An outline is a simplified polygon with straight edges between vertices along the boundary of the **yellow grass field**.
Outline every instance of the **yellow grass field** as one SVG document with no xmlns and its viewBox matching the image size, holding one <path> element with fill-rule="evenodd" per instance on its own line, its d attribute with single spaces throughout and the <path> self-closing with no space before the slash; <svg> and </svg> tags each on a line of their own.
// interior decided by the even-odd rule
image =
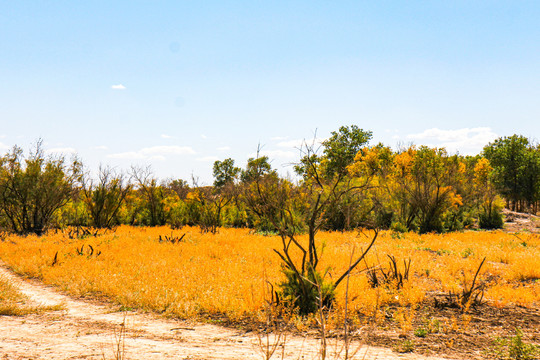
<svg viewBox="0 0 540 360">
<path fill-rule="evenodd" d="M 196 319 L 219 318 L 234 322 L 249 319 L 259 319 L 268 294 L 268 283 L 276 284 L 283 280 L 278 256 L 272 251 L 281 247 L 280 237 L 257 235 L 246 229 L 220 229 L 218 234 L 202 234 L 198 228 L 185 227 L 176 231 L 166 227 L 145 228 L 123 226 L 101 235 L 78 238 L 67 232 L 51 232 L 44 237 L 7 235 L 0 243 L 0 258 L 16 272 L 25 276 L 34 277 L 76 296 L 103 296 L 124 307 L 153 311 L 174 317 Z M 511 234 L 499 231 L 491 232 L 471 232 L 443 234 L 445 235 L 381 232 L 367 259 L 367 265 L 388 267 L 387 254 L 395 256 L 402 267 L 404 259 L 411 259 L 411 274 L 404 287 L 398 290 L 391 286 L 371 288 L 364 270 L 366 263 L 362 262 L 350 277 L 348 306 L 353 317 L 373 316 L 389 305 L 414 309 L 428 296 L 460 291 L 463 284 L 470 283 L 482 259 L 487 258 L 478 278 L 487 284 L 484 299 L 494 306 L 519 305 L 527 307 L 540 307 L 540 236 L 532 234 Z M 329 269 L 327 277 L 337 278 L 347 269 L 352 251 L 357 256 L 373 236 L 369 233 L 339 232 L 320 232 L 317 238 L 322 247 L 321 269 Z M 345 285 L 344 281 L 337 290 L 337 309 L 343 309 Z M 159 237 L 172 236 L 179 237 L 185 234 L 182 241 L 175 244 L 159 241 Z"/>
</svg>

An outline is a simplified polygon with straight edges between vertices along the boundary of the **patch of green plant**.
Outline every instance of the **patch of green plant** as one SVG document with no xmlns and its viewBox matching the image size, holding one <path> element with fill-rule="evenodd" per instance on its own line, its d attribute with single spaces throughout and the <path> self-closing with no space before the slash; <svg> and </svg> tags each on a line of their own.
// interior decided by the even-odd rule
<svg viewBox="0 0 540 360">
<path fill-rule="evenodd" d="M 405 225 L 400 222 L 394 222 L 390 227 L 390 228 L 393 232 L 392 236 L 395 233 L 405 233 L 409 231 L 409 229 Z M 397 237 L 400 234 L 396 234 Z"/>
<path fill-rule="evenodd" d="M 519 328 L 515 328 L 515 336 L 503 337 L 499 337 L 495 339 L 491 348 L 487 352 L 488 355 L 500 360 L 534 360 L 540 358 L 540 346 L 527 343 L 523 341 L 523 333 Z"/>
<path fill-rule="evenodd" d="M 440 321 L 436 319 L 431 319 L 429 320 L 424 320 L 424 325 L 418 328 L 413 332 L 415 336 L 423 338 L 427 336 L 428 334 L 439 333 L 440 329 Z"/>
<path fill-rule="evenodd" d="M 406 339 L 402 341 L 395 349 L 398 353 L 409 353 L 414 351 L 414 345 L 413 341 Z"/>
<path fill-rule="evenodd" d="M 447 255 L 451 254 L 451 251 L 444 249 L 439 249 L 441 250 L 437 250 L 437 255 L 441 256 L 447 254 Z"/>
<path fill-rule="evenodd" d="M 280 284 L 281 294 L 282 300 L 289 305 L 297 309 L 300 315 L 306 315 L 316 312 L 319 307 L 319 292 L 322 296 L 322 306 L 326 308 L 330 308 L 335 298 L 334 287 L 331 282 L 324 281 L 324 277 L 316 271 L 308 270 L 306 278 L 300 277 L 293 270 L 283 266 L 282 270 L 286 277 L 286 280 Z"/>
<path fill-rule="evenodd" d="M 499 229 L 503 228 L 504 224 L 503 216 L 501 212 L 496 210 L 489 212 L 484 212 L 480 213 L 479 218 L 479 227 L 482 229 Z"/>
<path fill-rule="evenodd" d="M 429 333 L 433 334 L 434 333 L 439 333 L 440 331 L 440 321 L 436 319 L 431 319 L 427 324 L 427 326 Z"/>
<path fill-rule="evenodd" d="M 277 231 L 273 230 L 257 230 L 256 229 L 255 234 L 265 236 L 276 236 L 280 234 Z"/>
<path fill-rule="evenodd" d="M 467 258 L 475 253 L 474 252 L 471 248 L 467 248 L 465 249 L 461 252 L 461 256 L 464 258 Z"/>
<path fill-rule="evenodd" d="M 418 337 L 422 338 L 426 337 L 429 333 L 428 329 L 427 329 L 423 327 L 419 327 L 421 328 L 417 328 L 414 332 L 414 335 Z"/>
</svg>

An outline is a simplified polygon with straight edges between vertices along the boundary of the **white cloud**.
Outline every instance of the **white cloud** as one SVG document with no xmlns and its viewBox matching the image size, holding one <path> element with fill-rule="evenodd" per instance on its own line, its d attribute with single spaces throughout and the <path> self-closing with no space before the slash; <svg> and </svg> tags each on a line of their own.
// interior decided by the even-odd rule
<svg viewBox="0 0 540 360">
<path fill-rule="evenodd" d="M 162 155 L 158 155 L 154 156 L 148 157 L 148 160 L 157 161 L 163 162 L 166 161 L 166 157 Z"/>
<path fill-rule="evenodd" d="M 56 147 L 58 148 L 54 148 L 48 149 L 47 148 L 46 153 L 51 154 L 55 153 L 58 154 L 73 154 L 77 152 L 76 149 L 75 149 L 71 147 Z"/>
<path fill-rule="evenodd" d="M 475 128 L 465 128 L 453 130 L 444 130 L 436 128 L 428 129 L 421 133 L 407 135 L 407 138 L 413 140 L 419 144 L 434 147 L 444 147 L 450 152 L 458 152 L 465 155 L 473 155 L 481 152 L 484 146 L 498 137 L 489 127 L 477 127 Z"/>
<path fill-rule="evenodd" d="M 166 155 L 184 155 L 195 154 L 195 151 L 191 147 L 185 146 L 156 146 L 152 147 L 148 147 L 135 151 L 126 152 L 111 154 L 107 155 L 108 158 L 120 159 L 145 160 L 154 160 L 163 161 L 166 159 Z"/>
<path fill-rule="evenodd" d="M 171 139 L 174 137 L 166 134 L 161 134 L 161 138 L 167 139 Z"/>
<path fill-rule="evenodd" d="M 228 151 L 232 149 L 228 146 L 224 146 L 222 147 L 218 147 L 217 150 L 221 152 Z"/>
<path fill-rule="evenodd" d="M 203 139 L 207 139 L 207 136 L 203 134 L 201 134 L 201 138 Z"/>
<path fill-rule="evenodd" d="M 8 149 L 9 147 L 5 144 L 1 142 L 0 143 L 0 149 Z"/>
<path fill-rule="evenodd" d="M 219 160 L 219 158 L 215 156 L 208 156 L 204 157 L 198 158 L 195 160 L 199 161 L 204 162 L 214 162 L 218 160 Z"/>
<path fill-rule="evenodd" d="M 275 137 L 271 137 L 270 139 L 274 141 L 280 141 L 288 139 L 288 136 L 277 136 Z"/>
<path fill-rule="evenodd" d="M 108 158 L 119 159 L 127 159 L 131 160 L 146 159 L 147 157 L 138 152 L 130 151 L 132 152 L 126 152 L 111 154 L 107 155 Z"/>
<path fill-rule="evenodd" d="M 162 155 L 169 154 L 178 155 L 195 154 L 195 151 L 191 147 L 185 146 L 156 146 L 152 147 L 142 148 L 139 152 L 144 155 Z"/>
<path fill-rule="evenodd" d="M 108 150 L 108 147 L 104 145 L 99 145 L 101 146 L 95 146 L 94 149 L 99 150 Z"/>
<path fill-rule="evenodd" d="M 112 84 L 111 89 L 116 90 L 124 90 L 127 88 L 124 85 L 120 84 L 115 84 L 117 85 L 113 85 Z"/>
</svg>

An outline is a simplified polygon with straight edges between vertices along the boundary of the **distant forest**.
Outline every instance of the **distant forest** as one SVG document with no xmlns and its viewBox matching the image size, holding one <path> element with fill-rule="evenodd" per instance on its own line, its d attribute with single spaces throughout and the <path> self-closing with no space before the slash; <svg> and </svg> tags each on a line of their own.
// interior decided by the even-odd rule
<svg viewBox="0 0 540 360">
<path fill-rule="evenodd" d="M 304 142 L 294 169 L 298 177 L 292 180 L 279 175 L 266 156 L 251 157 L 244 169 L 237 167 L 231 158 L 213 163 L 214 186 L 203 186 L 180 179 L 161 181 L 147 168 L 136 167 L 123 171 L 101 166 L 96 177 L 89 176 L 79 160 L 68 161 L 64 156 L 47 156 L 40 142 L 27 153 L 16 146 L 0 158 L 0 226 L 2 230 L 23 234 L 34 233 L 40 235 L 48 229 L 75 226 L 110 228 L 122 224 L 153 226 L 169 225 L 174 228 L 190 225 L 200 226 L 201 231 L 216 232 L 221 227 L 247 227 L 259 232 L 280 234 L 352 229 L 366 227 L 398 231 L 437 232 L 455 231 L 470 228 L 495 229 L 503 226 L 502 208 L 506 207 L 515 211 L 538 213 L 540 201 L 540 146 L 520 135 L 499 138 L 485 146 L 480 154 L 475 156 L 451 155 L 443 148 L 416 146 L 395 150 L 382 144 L 370 145 L 372 133 L 353 125 L 341 127 L 321 144 Z"/>
</svg>

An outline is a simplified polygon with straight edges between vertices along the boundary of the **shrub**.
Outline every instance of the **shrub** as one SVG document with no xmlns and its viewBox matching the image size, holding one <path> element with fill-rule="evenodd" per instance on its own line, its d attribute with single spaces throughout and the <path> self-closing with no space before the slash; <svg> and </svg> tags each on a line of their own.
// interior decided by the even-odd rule
<svg viewBox="0 0 540 360">
<path fill-rule="evenodd" d="M 332 283 L 324 281 L 324 277 L 316 271 L 308 270 L 306 278 L 299 277 L 292 269 L 288 268 L 284 265 L 282 270 L 286 277 L 286 280 L 280 284 L 282 299 L 289 305 L 296 309 L 300 315 L 306 315 L 316 312 L 319 306 L 319 296 L 322 296 L 322 306 L 327 309 L 332 307 L 332 304 L 335 298 L 334 287 Z"/>
<path fill-rule="evenodd" d="M 508 337 L 495 339 L 493 346 L 488 352 L 488 355 L 493 356 L 497 359 L 504 360 L 532 360 L 537 359 L 540 355 L 540 347 L 536 345 L 530 344 L 523 342 L 523 333 L 519 328 L 515 328 L 515 335 Z"/>
<path fill-rule="evenodd" d="M 498 229 L 503 228 L 504 221 L 503 220 L 502 214 L 498 211 L 493 211 L 489 212 L 484 212 L 480 213 L 479 218 L 479 227 L 483 229 Z"/>
</svg>

